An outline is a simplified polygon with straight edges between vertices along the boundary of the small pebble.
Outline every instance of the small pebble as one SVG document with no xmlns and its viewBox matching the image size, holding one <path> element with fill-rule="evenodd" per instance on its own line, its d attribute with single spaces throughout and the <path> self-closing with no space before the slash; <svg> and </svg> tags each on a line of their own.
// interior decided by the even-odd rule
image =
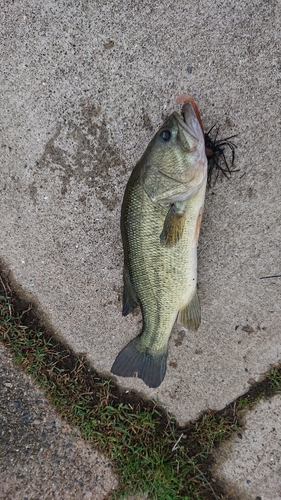
<svg viewBox="0 0 281 500">
<path fill-rule="evenodd" d="M 26 419 L 30 418 L 30 413 L 25 413 L 27 414 L 23 414 L 21 417 L 22 419 Z"/>
</svg>

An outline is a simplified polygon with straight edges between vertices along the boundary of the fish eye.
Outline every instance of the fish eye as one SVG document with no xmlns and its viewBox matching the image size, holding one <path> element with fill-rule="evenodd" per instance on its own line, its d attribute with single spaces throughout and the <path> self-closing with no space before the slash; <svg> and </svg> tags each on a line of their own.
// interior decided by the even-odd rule
<svg viewBox="0 0 281 500">
<path fill-rule="evenodd" d="M 160 136 L 164 142 L 168 142 L 170 140 L 171 136 L 171 132 L 169 130 L 165 130 L 161 132 Z"/>
</svg>

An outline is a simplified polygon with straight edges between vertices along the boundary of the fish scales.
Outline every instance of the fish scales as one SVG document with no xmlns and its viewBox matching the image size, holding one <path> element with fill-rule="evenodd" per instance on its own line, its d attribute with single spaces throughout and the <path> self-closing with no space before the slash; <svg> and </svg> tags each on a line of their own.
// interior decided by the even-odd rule
<svg viewBox="0 0 281 500">
<path fill-rule="evenodd" d="M 131 280 L 141 304 L 144 324 L 143 337 L 143 344 L 147 347 L 152 347 L 160 352 L 165 347 L 178 312 L 192 297 L 196 289 L 196 268 L 194 264 L 194 256 L 197 247 L 196 234 L 196 228 L 198 212 L 203 203 L 202 192 L 196 193 L 197 202 L 187 203 L 186 212 L 186 221 L 182 237 L 178 243 L 172 247 L 166 247 L 160 244 L 159 239 L 167 213 L 167 209 L 153 205 L 137 180 L 130 194 L 129 206 L 127 206 L 126 221 L 128 225 L 127 242 L 127 247 L 130 254 L 130 261 L 134 263 L 134 269 L 130 272 Z"/>
<path fill-rule="evenodd" d="M 112 373 L 122 376 L 137 376 L 151 387 L 158 387 L 165 377 L 168 341 L 176 319 L 190 329 L 198 328 L 200 321 L 200 307 L 196 291 L 197 273 L 197 244 L 204 202 L 207 171 L 207 163 L 204 146 L 204 139 L 200 124 L 191 104 L 187 104 L 183 112 L 184 119 L 174 112 L 166 121 L 155 136 L 133 171 L 126 188 L 122 206 L 121 224 L 124 252 L 124 278 L 123 315 L 129 314 L 139 303 L 143 317 L 143 326 L 141 334 L 130 342 L 118 355 L 111 369 Z"/>
</svg>

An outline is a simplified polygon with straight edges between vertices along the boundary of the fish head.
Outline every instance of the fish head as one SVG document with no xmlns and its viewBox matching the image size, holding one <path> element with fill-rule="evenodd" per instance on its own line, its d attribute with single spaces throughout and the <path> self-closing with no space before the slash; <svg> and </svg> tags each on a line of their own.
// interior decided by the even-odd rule
<svg viewBox="0 0 281 500">
<path fill-rule="evenodd" d="M 140 182 L 153 203 L 158 203 L 163 205 L 186 200 L 199 189 L 206 179 L 207 171 L 207 160 L 205 152 L 205 144 L 203 131 L 197 116 L 191 103 L 186 103 L 183 107 L 181 116 L 178 112 L 172 113 L 166 120 L 155 135 L 140 161 Z"/>
</svg>

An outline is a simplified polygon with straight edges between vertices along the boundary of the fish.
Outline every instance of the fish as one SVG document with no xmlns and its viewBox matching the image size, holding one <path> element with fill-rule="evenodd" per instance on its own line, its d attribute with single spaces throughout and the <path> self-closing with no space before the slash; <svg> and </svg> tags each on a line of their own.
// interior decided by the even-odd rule
<svg viewBox="0 0 281 500">
<path fill-rule="evenodd" d="M 124 280 L 122 315 L 126 316 L 140 305 L 143 322 L 141 333 L 127 344 L 117 356 L 111 368 L 111 374 L 123 377 L 139 377 L 149 388 L 157 388 L 163 382 L 166 372 L 169 337 L 176 321 L 189 330 L 197 330 L 201 321 L 201 312 L 197 289 L 197 246 L 203 212 L 207 178 L 207 161 L 203 128 L 199 112 L 195 102 L 191 97 L 184 95 L 178 102 L 183 103 L 181 114 L 175 111 L 167 118 L 149 143 L 144 153 L 134 168 L 126 186 L 121 211 L 121 229 L 124 253 L 123 282 Z"/>
</svg>

